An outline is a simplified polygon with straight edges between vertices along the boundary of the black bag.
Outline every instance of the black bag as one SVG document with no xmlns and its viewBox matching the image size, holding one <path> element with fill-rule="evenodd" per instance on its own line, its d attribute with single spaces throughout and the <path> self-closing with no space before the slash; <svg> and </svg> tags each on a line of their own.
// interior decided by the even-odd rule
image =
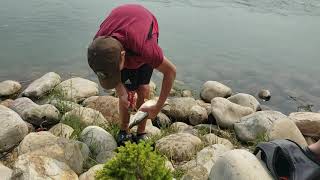
<svg viewBox="0 0 320 180">
<path fill-rule="evenodd" d="M 261 151 L 261 158 L 265 163 L 267 167 L 273 176 L 277 180 L 283 179 L 294 180 L 320 180 L 320 163 L 308 157 L 304 150 L 296 143 L 290 140 L 282 139 L 284 140 L 274 140 L 269 142 L 259 143 L 254 152 L 255 156 L 256 154 Z"/>
</svg>

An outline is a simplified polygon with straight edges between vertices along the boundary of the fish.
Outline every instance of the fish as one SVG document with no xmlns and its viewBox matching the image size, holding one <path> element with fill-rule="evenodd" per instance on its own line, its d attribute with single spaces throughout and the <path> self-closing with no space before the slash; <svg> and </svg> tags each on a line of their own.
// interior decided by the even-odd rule
<svg viewBox="0 0 320 180">
<path fill-rule="evenodd" d="M 148 113 L 147 112 L 139 111 L 134 115 L 133 116 L 130 121 L 129 125 L 129 129 L 130 129 L 135 126 L 139 124 L 148 117 Z"/>
</svg>

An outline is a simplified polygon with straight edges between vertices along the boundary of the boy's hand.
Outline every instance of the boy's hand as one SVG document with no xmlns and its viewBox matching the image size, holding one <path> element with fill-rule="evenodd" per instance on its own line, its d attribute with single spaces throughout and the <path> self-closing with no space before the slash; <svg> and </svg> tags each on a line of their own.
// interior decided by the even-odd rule
<svg viewBox="0 0 320 180">
<path fill-rule="evenodd" d="M 147 101 L 141 106 L 139 110 L 145 112 L 149 113 L 148 114 L 148 118 L 150 119 L 154 119 L 158 114 L 161 110 L 161 108 L 162 107 L 158 106 L 157 101 L 153 100 L 149 100 Z"/>
</svg>

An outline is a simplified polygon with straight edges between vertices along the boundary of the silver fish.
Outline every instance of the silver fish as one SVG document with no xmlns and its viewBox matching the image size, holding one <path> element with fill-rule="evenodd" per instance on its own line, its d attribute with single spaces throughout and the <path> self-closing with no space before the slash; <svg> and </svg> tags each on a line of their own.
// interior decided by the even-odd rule
<svg viewBox="0 0 320 180">
<path fill-rule="evenodd" d="M 135 126 L 142 122 L 144 120 L 148 117 L 148 113 L 147 112 L 139 111 L 134 115 L 133 116 L 130 121 L 129 125 L 129 129 L 130 129 Z"/>
</svg>

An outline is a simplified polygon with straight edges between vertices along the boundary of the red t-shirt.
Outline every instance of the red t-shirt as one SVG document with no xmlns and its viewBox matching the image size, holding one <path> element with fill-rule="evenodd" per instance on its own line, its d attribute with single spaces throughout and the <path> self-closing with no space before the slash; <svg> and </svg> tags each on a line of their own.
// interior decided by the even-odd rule
<svg viewBox="0 0 320 180">
<path fill-rule="evenodd" d="M 163 53 L 161 49 L 158 44 L 159 31 L 157 19 L 155 17 L 152 13 L 141 5 L 128 4 L 117 7 L 113 10 L 100 26 L 99 30 L 95 36 L 95 38 L 99 36 L 111 36 L 117 39 L 122 44 L 126 51 L 125 68 L 131 69 L 135 69 L 139 68 L 142 64 L 149 64 L 151 67 L 156 68 L 162 63 L 163 59 Z"/>
</svg>

